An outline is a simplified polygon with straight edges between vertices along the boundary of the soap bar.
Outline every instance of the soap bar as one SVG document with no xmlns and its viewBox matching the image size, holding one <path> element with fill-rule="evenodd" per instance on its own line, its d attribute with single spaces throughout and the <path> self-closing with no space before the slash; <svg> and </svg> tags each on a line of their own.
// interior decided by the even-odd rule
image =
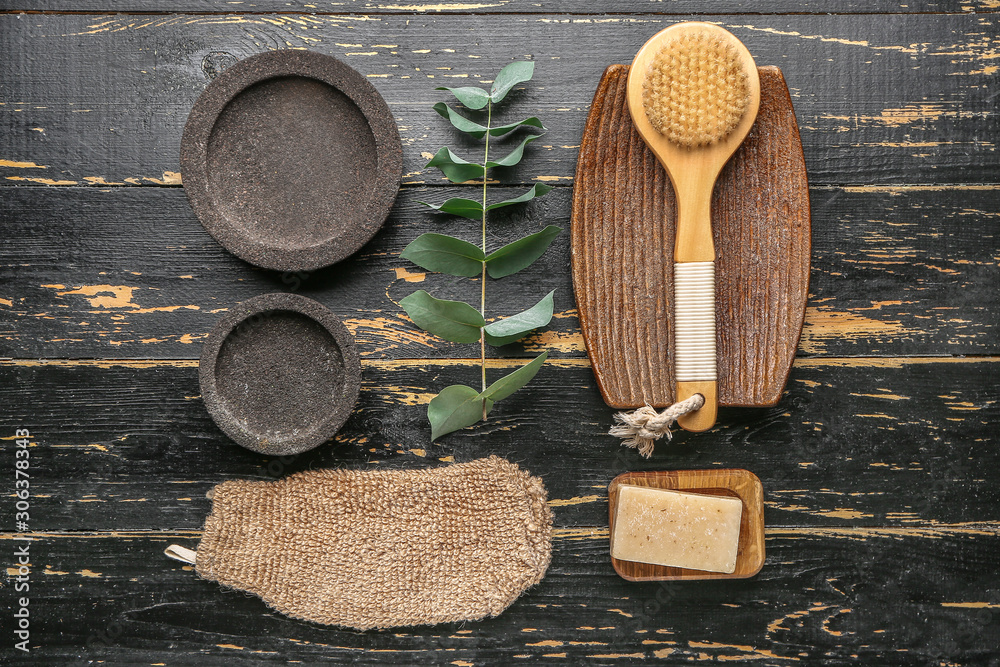
<svg viewBox="0 0 1000 667">
<path fill-rule="evenodd" d="M 727 496 L 716 496 L 637 486 L 623 485 L 618 490 L 617 509 L 612 540 L 612 557 L 616 559 L 731 574 L 735 572 L 743 502 L 738 498 Z"/>
</svg>

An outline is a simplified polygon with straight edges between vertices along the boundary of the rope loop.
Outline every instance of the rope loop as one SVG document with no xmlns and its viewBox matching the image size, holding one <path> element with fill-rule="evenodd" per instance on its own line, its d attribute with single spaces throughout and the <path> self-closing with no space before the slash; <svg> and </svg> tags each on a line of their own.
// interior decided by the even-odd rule
<svg viewBox="0 0 1000 667">
<path fill-rule="evenodd" d="M 649 458 L 653 452 L 655 441 L 666 435 L 667 442 L 672 438 L 670 427 L 679 417 L 699 409 L 704 405 L 704 397 L 700 394 L 696 394 L 685 400 L 674 404 L 659 412 L 647 405 L 631 412 L 619 412 L 614 417 L 616 424 L 609 431 L 610 435 L 624 439 L 623 445 L 637 449 L 644 458 Z"/>
</svg>

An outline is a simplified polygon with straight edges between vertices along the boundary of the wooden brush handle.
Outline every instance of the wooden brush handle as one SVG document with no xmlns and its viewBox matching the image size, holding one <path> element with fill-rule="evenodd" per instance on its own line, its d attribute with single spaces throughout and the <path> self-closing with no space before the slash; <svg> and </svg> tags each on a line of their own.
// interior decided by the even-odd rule
<svg viewBox="0 0 1000 667">
<path fill-rule="evenodd" d="M 676 401 L 682 401 L 699 392 L 706 398 L 703 407 L 678 419 L 678 424 L 687 431 L 705 431 L 714 424 L 717 411 L 717 381 L 715 318 L 715 261 L 699 261 L 695 262 L 679 262 L 674 264 L 674 293 L 675 349 L 674 366 L 677 383 Z"/>
<path fill-rule="evenodd" d="M 670 178 L 674 188 L 677 205 L 677 220 L 673 259 L 675 263 L 702 262 L 714 262 L 715 255 L 711 215 L 711 206 L 714 183 L 724 163 L 699 160 L 697 154 L 685 155 L 689 164 L 678 173 L 670 173 Z"/>
<path fill-rule="evenodd" d="M 687 431 L 700 432 L 710 429 L 716 421 L 718 400 L 717 395 L 717 381 L 712 381 L 690 382 L 677 382 L 676 389 L 678 402 L 686 399 L 697 394 L 701 394 L 705 400 L 703 407 L 696 411 L 683 415 L 677 419 L 677 424 Z"/>
<path fill-rule="evenodd" d="M 689 168 L 672 175 L 677 201 L 677 223 L 674 254 L 674 316 L 676 401 L 680 402 L 698 393 L 703 395 L 705 402 L 702 408 L 679 418 L 677 423 L 686 430 L 696 432 L 705 431 L 713 426 L 717 416 L 717 369 L 715 295 L 715 255 L 711 219 L 711 196 L 718 168 L 710 163 L 701 165 L 695 157 Z"/>
</svg>

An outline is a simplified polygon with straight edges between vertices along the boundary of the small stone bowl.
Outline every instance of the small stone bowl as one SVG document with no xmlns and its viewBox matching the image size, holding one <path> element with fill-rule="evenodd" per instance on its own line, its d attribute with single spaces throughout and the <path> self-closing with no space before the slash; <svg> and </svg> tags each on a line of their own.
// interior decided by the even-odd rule
<svg viewBox="0 0 1000 667">
<path fill-rule="evenodd" d="M 313 449 L 335 435 L 350 415 L 357 401 L 360 384 L 360 362 L 353 338 L 339 318 L 323 305 L 304 296 L 274 292 L 242 302 L 223 316 L 209 334 L 200 358 L 199 375 L 202 397 L 213 420 L 232 439 L 248 449 L 270 456 L 290 455 Z"/>
<path fill-rule="evenodd" d="M 281 271 L 310 271 L 338 262 L 360 249 L 382 226 L 398 193 L 402 170 L 402 148 L 398 130 L 389 107 L 372 84 L 356 70 L 331 56 L 305 50 L 280 50 L 252 56 L 224 70 L 197 99 L 189 115 L 181 140 L 180 159 L 184 189 L 195 213 L 207 231 L 229 252 L 255 265 Z"/>
</svg>

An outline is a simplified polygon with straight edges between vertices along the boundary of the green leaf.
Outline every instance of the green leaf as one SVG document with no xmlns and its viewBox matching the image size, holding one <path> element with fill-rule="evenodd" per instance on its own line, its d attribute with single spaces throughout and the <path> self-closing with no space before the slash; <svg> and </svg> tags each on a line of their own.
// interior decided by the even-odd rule
<svg viewBox="0 0 1000 667">
<path fill-rule="evenodd" d="M 481 274 L 485 255 L 480 247 L 454 237 L 433 233 L 425 233 L 409 244 L 403 251 L 400 256 L 429 271 L 434 271 L 456 276 L 473 277 Z"/>
<path fill-rule="evenodd" d="M 400 301 L 400 304 L 417 326 L 433 334 L 450 341 L 460 343 L 471 343 L 480 340 L 481 328 L 486 326 L 482 316 L 475 308 L 461 301 L 441 300 L 435 298 L 423 290 L 418 290 Z"/>
<path fill-rule="evenodd" d="M 443 117 L 447 118 L 456 129 L 471 135 L 477 138 L 482 138 L 487 133 L 487 127 L 471 120 L 453 110 L 452 108 L 443 102 L 439 102 L 433 106 L 433 109 Z"/>
<path fill-rule="evenodd" d="M 448 90 L 455 96 L 458 101 L 467 107 L 476 110 L 484 108 L 490 101 L 490 94 L 478 87 L 462 87 L 458 88 L 442 87 L 437 87 L 436 90 Z"/>
<path fill-rule="evenodd" d="M 504 67 L 498 74 L 491 88 L 489 96 L 490 100 L 494 103 L 501 102 L 512 88 L 517 84 L 531 80 L 534 69 L 534 62 L 530 61 L 521 61 L 511 63 Z"/>
<path fill-rule="evenodd" d="M 441 212 L 462 216 L 474 220 L 481 220 L 483 210 L 481 203 L 477 201 L 463 198 L 451 198 L 439 205 L 437 205 L 422 201 L 418 202 Z"/>
<path fill-rule="evenodd" d="M 500 248 L 486 257 L 487 271 L 492 278 L 499 278 L 516 273 L 530 265 L 544 253 L 554 238 L 563 230 L 559 227 L 550 225 L 539 232 L 522 238 Z"/>
<path fill-rule="evenodd" d="M 533 127 L 544 131 L 546 129 L 537 117 L 532 117 L 505 125 L 489 128 L 469 119 L 455 111 L 445 103 L 439 102 L 432 107 L 443 117 L 447 118 L 455 128 L 476 138 L 482 138 L 488 131 L 491 136 L 501 136 L 521 127 Z"/>
<path fill-rule="evenodd" d="M 483 166 L 475 163 L 471 163 L 456 155 L 447 147 L 442 147 L 424 167 L 438 167 L 449 181 L 456 183 L 461 183 L 471 180 L 483 178 L 485 172 Z M 490 161 L 486 163 L 486 167 L 509 167 L 518 164 L 523 157 L 525 146 L 532 141 L 538 139 L 542 135 L 531 135 L 524 138 L 509 154 L 497 161 Z"/>
<path fill-rule="evenodd" d="M 427 413 L 432 429 L 431 437 L 432 441 L 446 434 L 472 425 L 481 420 L 483 416 L 483 404 L 485 400 L 487 415 L 492 408 L 494 401 L 489 399 L 485 399 L 476 390 L 464 385 L 453 385 L 447 387 L 431 400 L 428 406 Z"/>
<path fill-rule="evenodd" d="M 548 324 L 552 317 L 554 308 L 553 299 L 554 289 L 544 297 L 534 306 L 515 315 L 488 324 L 485 328 L 486 342 L 494 346 L 502 346 L 519 340 L 533 330 Z"/>
<path fill-rule="evenodd" d="M 547 357 L 547 350 L 529 363 L 490 385 L 481 395 L 494 402 L 504 399 L 525 385 L 535 376 Z"/>
<path fill-rule="evenodd" d="M 545 131 L 546 129 L 537 117 L 530 117 L 520 121 L 500 126 L 490 128 L 490 136 L 501 136 L 520 127 L 533 127 Z"/>
<path fill-rule="evenodd" d="M 525 146 L 529 143 L 541 137 L 541 135 L 531 135 L 524 138 L 519 145 L 515 148 L 505 157 L 497 161 L 491 161 L 487 162 L 487 167 L 495 167 L 499 166 L 508 167 L 518 164 L 522 159 Z"/>
<path fill-rule="evenodd" d="M 431 400 L 428 406 L 427 415 L 432 427 L 432 441 L 444 435 L 476 423 L 482 419 L 484 400 L 487 415 L 497 401 L 506 398 L 528 383 L 537 373 L 541 366 L 547 358 L 548 353 L 544 352 L 534 360 L 490 385 L 485 392 L 479 393 L 470 387 L 463 385 L 452 385 L 447 387 Z"/>
<path fill-rule="evenodd" d="M 454 183 L 461 183 L 483 177 L 485 173 L 483 166 L 479 164 L 469 162 L 457 156 L 447 147 L 442 147 L 424 167 L 436 167 L 440 169 L 447 179 Z"/>
<path fill-rule="evenodd" d="M 527 192 L 515 198 L 495 203 L 487 206 L 487 211 L 493 210 L 504 207 L 529 201 L 537 197 L 543 196 L 550 191 L 552 187 L 541 183 L 537 183 Z"/>
</svg>

